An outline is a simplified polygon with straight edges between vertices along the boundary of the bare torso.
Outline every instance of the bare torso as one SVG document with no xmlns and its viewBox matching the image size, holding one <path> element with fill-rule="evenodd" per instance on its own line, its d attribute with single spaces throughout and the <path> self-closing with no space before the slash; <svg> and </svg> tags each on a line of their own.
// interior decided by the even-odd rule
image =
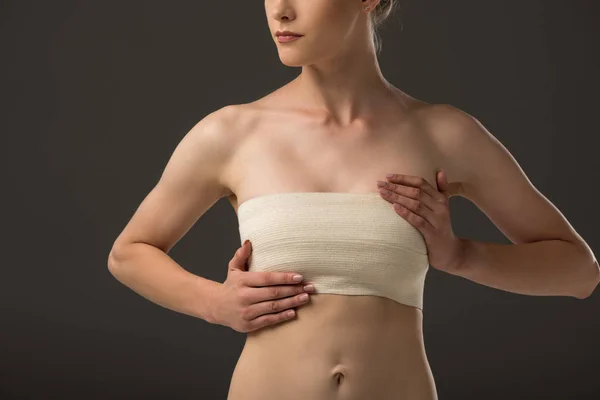
<svg viewBox="0 0 600 400">
<path fill-rule="evenodd" d="M 231 380 L 228 400 L 280 400 L 284 399 L 343 400 L 375 399 L 436 400 L 437 396 L 433 377 L 424 348 L 422 327 L 423 311 L 383 297 L 322 294 L 311 294 L 307 304 L 297 308 L 297 315 L 294 319 L 249 333 Z M 363 126 L 334 130 L 315 117 L 286 106 L 285 91 L 279 90 L 253 103 L 240 105 L 236 126 L 236 148 L 223 176 L 230 191 L 228 198 L 237 213 L 238 205 L 249 199 L 266 194 L 288 192 L 377 192 L 376 180 L 385 180 L 385 174 L 390 172 L 421 176 L 435 183 L 435 169 L 441 166 L 440 154 L 422 119 L 430 106 L 398 91 L 378 115 Z"/>
</svg>

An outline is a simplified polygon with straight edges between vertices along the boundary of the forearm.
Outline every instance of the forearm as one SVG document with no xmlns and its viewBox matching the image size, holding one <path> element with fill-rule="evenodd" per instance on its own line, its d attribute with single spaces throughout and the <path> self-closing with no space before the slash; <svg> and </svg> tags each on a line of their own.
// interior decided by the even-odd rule
<svg viewBox="0 0 600 400">
<path fill-rule="evenodd" d="M 211 298 L 215 290 L 221 283 L 206 279 L 185 270 L 163 251 L 153 246 L 143 243 L 133 243 L 114 250 L 109 258 L 109 269 L 113 276 L 120 282 L 148 300 L 168 309 L 205 320 L 211 323 L 210 306 Z"/>
<path fill-rule="evenodd" d="M 548 240 L 522 244 L 504 244 L 472 241 L 468 239 L 460 238 L 464 246 L 464 250 L 462 262 L 458 268 L 450 273 L 490 287 L 520 294 L 540 296 L 548 295 L 567 296 L 581 298 L 594 287 L 598 280 L 598 265 L 589 254 L 579 248 L 571 242 L 560 240 Z"/>
</svg>

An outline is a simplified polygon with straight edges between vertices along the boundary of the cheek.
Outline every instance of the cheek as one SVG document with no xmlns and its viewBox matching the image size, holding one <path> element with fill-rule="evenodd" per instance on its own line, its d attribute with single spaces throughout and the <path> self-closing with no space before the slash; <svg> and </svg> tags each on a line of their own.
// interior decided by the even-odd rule
<svg viewBox="0 0 600 400">
<path fill-rule="evenodd" d="M 344 26 L 348 26 L 348 23 L 356 13 L 357 8 L 355 2 L 357 0 L 307 0 L 302 6 L 304 11 L 309 14 L 312 21 L 311 25 L 321 28 L 328 31 L 333 30 L 338 30 Z"/>
<path fill-rule="evenodd" d="M 319 40 L 323 40 L 328 43 L 338 43 L 348 37 L 352 32 L 355 19 L 352 14 L 348 12 L 347 5 L 345 8 L 342 6 L 334 6 L 339 1 L 335 1 L 319 7 L 318 13 L 313 14 L 311 26 L 315 27 L 315 31 L 320 35 Z"/>
</svg>

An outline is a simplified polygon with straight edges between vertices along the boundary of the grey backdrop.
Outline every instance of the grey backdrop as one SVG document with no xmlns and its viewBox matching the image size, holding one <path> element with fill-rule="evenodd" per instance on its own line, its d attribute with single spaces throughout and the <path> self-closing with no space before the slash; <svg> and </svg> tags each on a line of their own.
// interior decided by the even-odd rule
<svg viewBox="0 0 600 400">
<path fill-rule="evenodd" d="M 72 395 L 82 399 L 225 399 L 232 371 L 243 345 L 244 334 L 156 306 L 117 282 L 107 270 L 106 258 L 114 240 L 159 177 L 176 144 L 193 125 L 210 112 L 225 105 L 251 101 L 283 85 L 301 71 L 281 64 L 267 27 L 262 1 L 201 2 L 188 0 L 58 1 L 0 1 L 0 28 L 2 93 L 3 209 L 0 352 L 0 398 L 63 398 Z M 476 116 L 511 151 L 535 185 L 555 204 L 596 251 L 600 242 L 597 230 L 598 129 L 598 1 L 549 1 L 403 0 L 401 9 L 382 31 L 383 45 L 380 61 L 384 75 L 396 86 L 427 102 L 450 103 Z M 587 299 L 523 296 L 479 285 L 431 268 L 426 280 L 424 332 L 427 352 L 441 400 L 476 399 L 600 399 L 599 293 Z M 228 262 L 240 244 L 236 216 L 226 199 L 219 200 L 169 254 L 181 265 L 195 273 L 223 283 Z M 453 198 L 451 208 L 456 235 L 487 241 L 509 242 L 474 205 L 461 198 Z"/>
</svg>

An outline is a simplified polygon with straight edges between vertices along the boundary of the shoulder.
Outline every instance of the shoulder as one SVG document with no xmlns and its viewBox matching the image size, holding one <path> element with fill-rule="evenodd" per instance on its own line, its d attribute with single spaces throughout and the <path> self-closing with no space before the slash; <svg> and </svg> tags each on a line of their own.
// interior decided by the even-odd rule
<svg viewBox="0 0 600 400">
<path fill-rule="evenodd" d="M 211 151 L 215 151 L 221 154 L 231 155 L 236 150 L 236 144 L 240 142 L 240 136 L 244 131 L 243 127 L 249 124 L 250 118 L 252 114 L 248 109 L 246 104 L 230 104 L 222 107 L 206 115 L 191 128 L 185 139 L 199 144 L 206 145 L 210 144 Z"/>
<path fill-rule="evenodd" d="M 444 145 L 442 149 L 451 149 L 464 144 L 465 140 L 473 139 L 486 133 L 482 125 L 475 117 L 464 111 L 456 107 L 449 104 L 428 104 L 419 108 L 420 121 L 421 120 L 437 143 Z"/>
<path fill-rule="evenodd" d="M 222 175 L 235 151 L 237 128 L 237 117 L 239 113 L 239 105 L 226 105 L 207 114 L 195 123 L 181 139 L 174 151 L 166 170 L 176 170 L 178 175 L 185 171 L 191 175 L 195 175 L 199 178 L 213 181 L 214 188 L 218 186 L 224 195 L 228 194 L 228 189 L 223 183 Z"/>
<path fill-rule="evenodd" d="M 220 137 L 223 139 L 227 139 L 230 135 L 231 129 L 234 125 L 238 115 L 240 114 L 241 105 L 235 104 L 226 105 L 206 115 L 200 120 L 196 124 L 190 131 L 193 136 L 212 135 Z"/>
<path fill-rule="evenodd" d="M 428 103 L 402 92 L 397 96 L 400 100 L 400 111 L 406 114 L 407 117 L 422 129 L 435 140 L 443 142 L 448 140 L 456 142 L 462 139 L 467 139 L 468 135 L 476 132 L 482 126 L 476 118 L 464 111 L 452 105 L 443 103 Z"/>
<path fill-rule="evenodd" d="M 483 151 L 489 151 L 502 146 L 498 139 L 474 116 L 458 108 L 448 104 L 436 104 L 428 107 L 426 114 L 423 118 L 424 122 L 442 154 L 450 158 L 444 161 L 461 161 L 459 156 L 471 156 L 479 153 Z"/>
<path fill-rule="evenodd" d="M 197 149 L 189 158 L 203 163 L 203 170 L 211 169 L 214 176 L 218 177 L 224 196 L 229 196 L 234 193 L 232 188 L 236 175 L 235 170 L 236 160 L 251 133 L 255 130 L 261 115 L 259 106 L 252 103 L 226 105 L 210 113 L 200 120 L 190 131 L 184 141 L 188 141 L 191 148 Z"/>
<path fill-rule="evenodd" d="M 457 183 L 460 196 L 466 196 L 465 190 L 476 178 L 475 173 L 490 167 L 504 166 L 511 161 L 512 156 L 499 140 L 474 116 L 450 104 L 432 104 L 422 108 L 420 119 L 433 141 L 440 156 L 439 167 L 446 171 L 449 181 Z"/>
</svg>

